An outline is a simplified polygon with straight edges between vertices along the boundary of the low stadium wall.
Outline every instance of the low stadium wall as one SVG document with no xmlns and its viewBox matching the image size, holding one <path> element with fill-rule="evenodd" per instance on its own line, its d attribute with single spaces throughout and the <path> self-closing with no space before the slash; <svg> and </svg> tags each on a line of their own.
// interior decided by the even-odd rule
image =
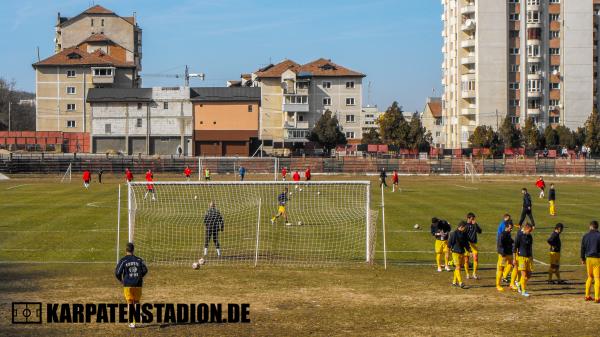
<svg viewBox="0 0 600 337">
<path fill-rule="evenodd" d="M 465 170 L 465 162 L 472 162 L 477 174 L 536 175 L 559 175 L 592 176 L 600 175 L 600 160 L 592 159 L 476 159 L 472 160 L 462 159 L 384 159 L 353 157 L 325 158 L 214 158 L 175 157 L 158 158 L 154 157 L 76 154 L 14 154 L 0 154 L 0 172 L 9 174 L 30 173 L 53 174 L 64 173 L 71 164 L 72 172 L 80 172 L 87 169 L 93 172 L 101 169 L 106 173 L 122 173 L 127 167 L 135 173 L 140 173 L 150 169 L 156 172 L 181 173 L 187 165 L 197 174 L 199 167 L 208 168 L 214 174 L 231 174 L 237 171 L 241 165 L 245 167 L 248 174 L 273 174 L 285 166 L 290 171 L 303 171 L 309 166 L 314 174 L 375 174 L 384 166 L 388 172 L 395 170 L 404 175 L 441 175 L 448 174 L 463 175 Z"/>
</svg>

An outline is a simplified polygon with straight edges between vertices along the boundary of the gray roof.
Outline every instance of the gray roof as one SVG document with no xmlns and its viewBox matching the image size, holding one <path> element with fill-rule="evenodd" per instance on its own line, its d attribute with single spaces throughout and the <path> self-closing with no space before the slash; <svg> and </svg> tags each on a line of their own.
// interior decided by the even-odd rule
<svg viewBox="0 0 600 337">
<path fill-rule="evenodd" d="M 87 101 L 88 102 L 148 102 L 152 101 L 152 88 L 92 88 L 88 90 Z"/>
<path fill-rule="evenodd" d="M 199 87 L 195 88 L 191 88 L 190 96 L 192 101 L 260 101 L 261 97 L 261 89 L 257 87 Z"/>
</svg>

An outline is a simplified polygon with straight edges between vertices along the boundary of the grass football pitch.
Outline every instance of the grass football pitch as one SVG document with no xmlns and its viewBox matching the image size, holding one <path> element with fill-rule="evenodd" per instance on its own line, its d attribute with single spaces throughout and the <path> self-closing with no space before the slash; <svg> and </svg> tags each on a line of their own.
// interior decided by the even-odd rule
<svg viewBox="0 0 600 337">
<path fill-rule="evenodd" d="M 250 303 L 250 324 L 148 324 L 132 331 L 124 324 L 63 324 L 11 325 L 11 302 L 23 301 L 54 303 L 105 303 L 122 302 L 122 291 L 113 274 L 116 257 L 117 184 L 122 182 L 120 177 L 106 175 L 102 186 L 93 182 L 89 191 L 84 190 L 77 177 L 71 183 L 61 184 L 58 176 L 16 176 L 0 183 L 0 335 L 99 335 L 222 335 L 408 336 L 415 335 L 446 336 L 460 334 L 479 336 L 509 335 L 524 336 L 536 335 L 595 336 L 599 330 L 600 305 L 583 301 L 584 270 L 579 261 L 579 244 L 590 220 L 600 218 L 600 181 L 595 178 L 546 177 L 546 183 L 556 183 L 558 217 L 549 217 L 546 200 L 538 199 L 533 177 L 484 177 L 481 182 L 473 184 L 460 177 L 400 177 L 401 192 L 385 191 L 385 208 L 388 268 L 384 271 L 381 223 L 378 215 L 376 263 L 371 266 L 354 263 L 330 267 L 308 268 L 300 266 L 206 266 L 197 271 L 185 266 L 151 266 L 145 281 L 143 301 L 157 303 Z M 505 211 L 518 218 L 521 204 L 520 187 L 528 187 L 533 197 L 536 228 L 534 235 L 535 271 L 529 287 L 532 297 L 526 298 L 509 291 L 498 293 L 494 287 L 496 227 Z M 433 267 L 433 240 L 428 230 L 431 216 L 447 219 L 454 226 L 472 210 L 483 230 L 479 240 L 481 281 L 467 280 L 468 290 L 450 288 L 452 273 L 437 273 Z M 548 254 L 546 240 L 556 222 L 564 223 L 561 276 L 569 282 L 565 285 L 546 285 Z M 371 208 L 379 212 L 381 200 L 377 182 L 372 177 Z M 121 248 L 126 242 L 126 211 L 122 209 Z M 366 178 L 349 176 L 327 177 L 316 176 L 317 180 L 329 179 L 345 180 Z M 181 180 L 178 176 L 156 175 L 156 180 Z M 258 180 L 264 177 L 249 177 Z"/>
</svg>

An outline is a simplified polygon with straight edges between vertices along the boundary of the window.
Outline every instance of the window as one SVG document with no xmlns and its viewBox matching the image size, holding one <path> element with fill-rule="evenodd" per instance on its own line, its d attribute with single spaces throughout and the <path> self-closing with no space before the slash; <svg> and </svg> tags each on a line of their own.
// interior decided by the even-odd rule
<svg viewBox="0 0 600 337">
<path fill-rule="evenodd" d="M 322 87 L 326 89 L 332 88 L 331 87 L 331 82 L 329 81 L 323 81 L 322 83 Z"/>
<path fill-rule="evenodd" d="M 352 89 L 356 86 L 355 85 L 354 81 L 350 81 L 346 82 L 346 88 L 348 89 Z"/>
<path fill-rule="evenodd" d="M 297 84 L 297 88 L 300 89 L 308 89 L 309 87 L 309 82 L 298 82 Z"/>
<path fill-rule="evenodd" d="M 111 132 L 111 124 L 105 124 L 105 132 L 106 134 L 110 134 Z"/>
<path fill-rule="evenodd" d="M 549 20 L 552 21 L 559 21 L 560 19 L 560 15 L 558 14 L 550 14 L 549 16 Z"/>
<path fill-rule="evenodd" d="M 351 98 L 346 98 L 346 105 L 348 106 L 355 105 L 355 100 L 352 96 Z"/>
<path fill-rule="evenodd" d="M 540 22 L 540 15 L 539 11 L 528 11 L 527 14 L 527 22 L 529 23 L 533 23 L 535 24 Z"/>
<path fill-rule="evenodd" d="M 331 99 L 330 97 L 327 97 L 323 98 L 323 105 L 328 106 L 332 105 L 331 104 Z"/>
<path fill-rule="evenodd" d="M 441 136 L 441 132 L 440 131 L 436 131 L 435 135 L 436 137 L 440 137 Z"/>
<path fill-rule="evenodd" d="M 510 83 L 509 84 L 509 89 L 512 90 L 519 90 L 520 84 L 519 82 L 512 82 Z"/>
<path fill-rule="evenodd" d="M 509 54 L 512 55 L 519 55 L 520 51 L 520 49 L 518 48 L 509 48 Z"/>
<path fill-rule="evenodd" d="M 520 105 L 520 101 L 516 99 L 513 99 L 509 101 L 510 108 L 511 107 L 519 107 Z"/>
<path fill-rule="evenodd" d="M 94 76 L 113 76 L 113 69 L 111 68 L 95 68 L 93 69 L 94 73 Z"/>
<path fill-rule="evenodd" d="M 511 116 L 511 123 L 514 124 L 519 124 L 519 117 L 517 116 Z"/>
<path fill-rule="evenodd" d="M 354 139 L 355 137 L 355 132 L 346 132 L 345 135 L 346 133 L 346 138 L 349 139 Z"/>
<path fill-rule="evenodd" d="M 93 28 L 94 24 L 94 19 L 91 19 L 91 25 Z"/>
<path fill-rule="evenodd" d="M 538 123 L 538 116 L 531 116 L 532 122 L 533 120 L 534 125 L 537 125 Z"/>
<path fill-rule="evenodd" d="M 511 13 L 509 16 L 509 21 L 519 21 L 520 19 L 520 15 L 517 13 Z"/>
<path fill-rule="evenodd" d="M 520 3 L 520 0 L 509 0 L 508 3 Z"/>
<path fill-rule="evenodd" d="M 541 92 L 541 81 L 539 80 L 528 80 L 528 91 L 531 92 Z"/>
<path fill-rule="evenodd" d="M 76 91 L 75 87 L 72 87 L 70 86 L 66 88 L 67 95 L 68 94 L 76 94 Z"/>
<path fill-rule="evenodd" d="M 560 48 L 550 48 L 549 50 L 549 54 L 552 55 L 560 55 Z"/>
<path fill-rule="evenodd" d="M 101 26 L 104 26 L 104 19 L 101 19 Z"/>
<path fill-rule="evenodd" d="M 557 124 L 560 123 L 560 117 L 558 116 L 550 116 L 549 119 L 549 123 L 553 124 Z"/>
<path fill-rule="evenodd" d="M 549 3 L 553 4 L 552 3 L 556 4 L 560 3 L 560 0 L 549 0 Z"/>
<path fill-rule="evenodd" d="M 137 118 L 136 121 L 136 127 L 140 128 L 141 126 L 142 128 L 142 118 Z"/>
<path fill-rule="evenodd" d="M 533 99 L 528 101 L 528 109 L 539 109 L 540 107 L 540 100 L 538 99 Z"/>
<path fill-rule="evenodd" d="M 74 120 L 67 120 L 67 128 L 75 128 L 76 126 L 76 121 Z"/>
<path fill-rule="evenodd" d="M 515 38 L 519 37 L 520 33 L 520 31 L 516 30 L 510 30 L 509 35 L 511 38 Z"/>
<path fill-rule="evenodd" d="M 527 5 L 540 5 L 540 0 L 527 0 Z"/>
<path fill-rule="evenodd" d="M 528 65 L 528 74 L 538 74 L 540 72 L 540 68 L 539 64 L 535 63 L 532 63 Z"/>
<path fill-rule="evenodd" d="M 473 80 L 469 81 L 463 81 L 462 84 L 462 90 L 465 91 L 475 91 L 476 89 L 476 82 Z"/>
<path fill-rule="evenodd" d="M 518 64 L 511 64 L 510 69 L 511 72 L 515 72 L 515 73 L 520 71 L 520 65 Z"/>
<path fill-rule="evenodd" d="M 555 73 L 560 73 L 560 66 L 558 65 L 551 65 L 550 68 L 550 72 L 554 74 Z"/>
<path fill-rule="evenodd" d="M 163 102 L 163 109 L 167 110 L 169 107 L 169 106 L 168 102 Z"/>
<path fill-rule="evenodd" d="M 347 123 L 351 123 L 355 122 L 355 116 L 353 115 L 346 115 L 346 121 Z"/>
<path fill-rule="evenodd" d="M 75 111 L 76 109 L 76 105 L 74 104 L 67 104 L 67 111 Z"/>
<path fill-rule="evenodd" d="M 550 39 L 555 39 L 560 37 L 560 31 L 550 31 Z"/>
<path fill-rule="evenodd" d="M 253 112 L 253 106 L 250 104 L 247 109 L 248 109 L 248 112 Z"/>
<path fill-rule="evenodd" d="M 142 103 L 137 103 L 137 109 L 140 110 L 142 109 L 143 105 Z"/>
<path fill-rule="evenodd" d="M 76 74 L 75 70 L 67 70 L 67 77 L 75 77 L 76 75 Z"/>
<path fill-rule="evenodd" d="M 549 101 L 549 105 L 552 107 L 558 107 L 559 104 L 560 106 L 560 100 L 552 99 L 550 100 Z"/>
<path fill-rule="evenodd" d="M 297 117 L 297 121 L 301 121 L 300 122 L 304 121 L 304 116 L 302 115 L 298 115 Z"/>
<path fill-rule="evenodd" d="M 306 96 L 289 96 L 286 100 L 288 104 L 307 104 L 308 102 L 308 97 Z"/>
<path fill-rule="evenodd" d="M 540 55 L 540 46 L 538 45 L 529 45 L 527 46 L 528 56 L 531 57 L 539 57 Z"/>
<path fill-rule="evenodd" d="M 550 83 L 550 90 L 556 90 L 560 89 L 560 83 Z"/>
</svg>

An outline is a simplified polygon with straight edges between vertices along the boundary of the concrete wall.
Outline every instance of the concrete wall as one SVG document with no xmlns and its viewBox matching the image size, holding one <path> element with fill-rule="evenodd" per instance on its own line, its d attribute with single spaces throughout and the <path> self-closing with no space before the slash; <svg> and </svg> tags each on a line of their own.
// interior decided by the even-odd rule
<svg viewBox="0 0 600 337">
<path fill-rule="evenodd" d="M 194 116 L 194 130 L 258 130 L 259 114 L 259 102 L 196 102 L 193 104 Z M 248 106 L 252 106 L 252 111 L 248 112 Z"/>
<path fill-rule="evenodd" d="M 283 92 L 281 86 L 281 80 L 278 78 L 268 78 L 260 80 L 259 84 L 261 88 L 260 128 L 259 133 L 260 139 L 280 141 L 283 139 L 283 113 L 282 109 L 283 97 Z"/>
</svg>

